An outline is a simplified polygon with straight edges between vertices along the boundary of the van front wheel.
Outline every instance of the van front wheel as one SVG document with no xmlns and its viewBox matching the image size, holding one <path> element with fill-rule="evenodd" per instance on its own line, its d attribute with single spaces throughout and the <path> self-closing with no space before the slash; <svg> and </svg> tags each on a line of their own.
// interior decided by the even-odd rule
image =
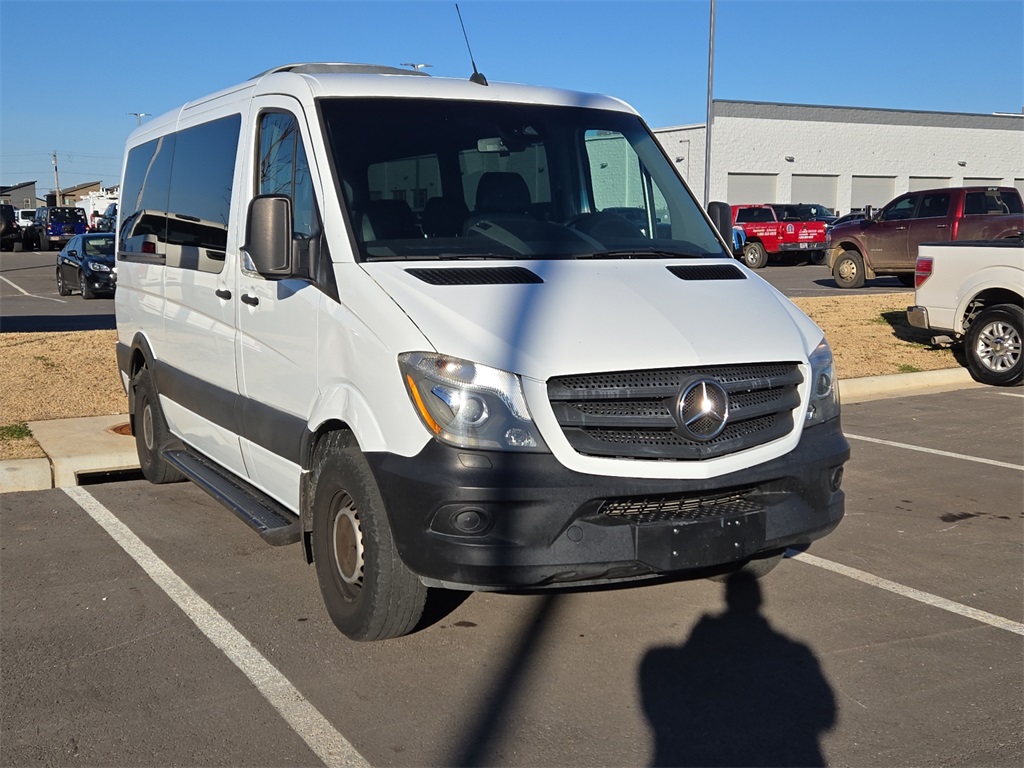
<svg viewBox="0 0 1024 768">
<path fill-rule="evenodd" d="M 313 555 L 322 596 L 331 619 L 342 633 L 354 640 L 377 640 L 398 637 L 409 633 L 416 627 L 423 613 L 427 591 L 421 582 L 402 562 L 394 542 L 381 495 L 367 462 L 351 433 L 340 431 L 327 435 L 318 447 L 313 465 Z"/>
</svg>

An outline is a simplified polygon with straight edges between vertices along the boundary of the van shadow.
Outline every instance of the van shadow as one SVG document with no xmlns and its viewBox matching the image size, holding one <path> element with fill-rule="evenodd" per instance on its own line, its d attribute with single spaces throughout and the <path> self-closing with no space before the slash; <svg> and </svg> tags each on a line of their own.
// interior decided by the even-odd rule
<svg viewBox="0 0 1024 768">
<path fill-rule="evenodd" d="M 837 722 L 835 697 L 812 650 L 775 630 L 761 613 L 762 598 L 760 584 L 746 573 L 730 575 L 726 588 L 726 612 L 702 617 L 682 646 L 650 649 L 640 665 L 639 680 L 645 713 L 654 733 L 655 752 L 651 763 L 656 766 L 826 766 L 819 739 Z"/>
</svg>

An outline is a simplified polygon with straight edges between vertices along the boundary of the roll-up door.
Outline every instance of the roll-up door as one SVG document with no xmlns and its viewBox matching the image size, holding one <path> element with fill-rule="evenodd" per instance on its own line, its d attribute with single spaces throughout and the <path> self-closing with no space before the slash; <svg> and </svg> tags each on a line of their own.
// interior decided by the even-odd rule
<svg viewBox="0 0 1024 768">
<path fill-rule="evenodd" d="M 748 174 L 728 173 L 728 189 L 727 200 L 732 205 L 767 203 L 776 201 L 776 190 L 777 174 Z"/>
</svg>

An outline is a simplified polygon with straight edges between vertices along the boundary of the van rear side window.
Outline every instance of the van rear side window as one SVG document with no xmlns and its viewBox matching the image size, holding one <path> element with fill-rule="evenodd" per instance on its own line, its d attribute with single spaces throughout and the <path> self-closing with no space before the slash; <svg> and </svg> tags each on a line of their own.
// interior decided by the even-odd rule
<svg viewBox="0 0 1024 768">
<path fill-rule="evenodd" d="M 236 114 L 156 139 L 130 150 L 127 160 L 122 191 L 122 214 L 119 232 L 119 259 L 161 263 L 167 266 L 217 273 L 223 270 L 235 164 L 242 116 Z"/>
</svg>

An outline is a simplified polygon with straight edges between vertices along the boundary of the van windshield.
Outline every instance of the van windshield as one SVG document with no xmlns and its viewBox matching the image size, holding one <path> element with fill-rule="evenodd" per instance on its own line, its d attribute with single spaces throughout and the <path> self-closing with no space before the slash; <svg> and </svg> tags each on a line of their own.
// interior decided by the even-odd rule
<svg viewBox="0 0 1024 768">
<path fill-rule="evenodd" d="M 412 260 L 506 258 L 571 258 L 728 257 L 701 211 L 655 140 L 637 117 L 627 113 L 562 106 L 426 99 L 342 98 L 319 101 L 338 181 L 362 260 Z"/>
</svg>

